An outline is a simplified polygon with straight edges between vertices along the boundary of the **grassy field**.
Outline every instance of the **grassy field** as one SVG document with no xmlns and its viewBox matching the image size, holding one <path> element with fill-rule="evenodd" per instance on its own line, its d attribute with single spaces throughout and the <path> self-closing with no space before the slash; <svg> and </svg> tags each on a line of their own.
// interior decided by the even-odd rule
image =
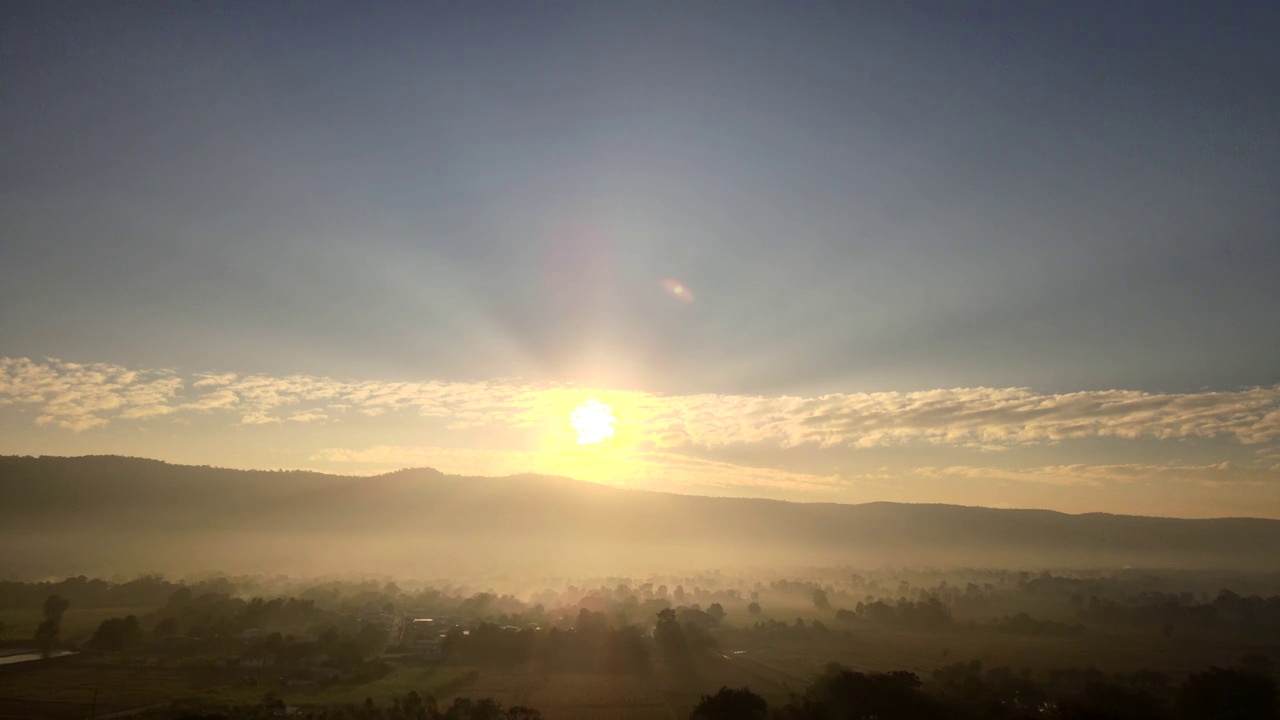
<svg viewBox="0 0 1280 720">
<path fill-rule="evenodd" d="M 200 686 L 190 673 L 165 668 L 120 666 L 87 663 L 76 660 L 51 662 L 43 667 L 0 673 L 0 700 L 55 702 L 88 705 L 96 700 L 98 709 L 104 711 L 135 707 L 192 695 Z"/>
<path fill-rule="evenodd" d="M 506 705 L 527 705 L 540 709 L 548 720 L 586 720 L 621 718 L 628 720 L 671 720 L 675 717 L 660 684 L 651 676 L 592 674 L 537 674 L 530 672 L 480 672 L 473 682 L 458 684 L 475 673 L 471 667 L 443 665 L 395 666 L 387 676 L 359 685 L 340 684 L 325 688 L 292 688 L 264 677 L 253 683 L 230 679 L 226 673 L 198 673 L 181 669 L 101 664 L 78 659 L 0 675 L 0 708 L 6 703 L 64 703 L 63 712 L 53 712 L 58 706 L 50 705 L 50 715 L 72 716 L 89 706 L 97 692 L 97 709 L 102 712 L 166 702 L 178 698 L 196 700 L 211 706 L 254 704 L 270 691 L 291 704 L 361 704 L 367 696 L 381 703 L 414 691 L 435 695 L 443 706 L 456 697 L 490 697 Z M 697 693 L 687 693 L 679 698 L 682 706 L 696 702 Z"/>
<path fill-rule="evenodd" d="M 251 684 L 243 681 L 216 684 L 192 693 L 188 697 L 216 705 L 228 704 L 235 705 L 257 703 L 267 692 L 273 692 L 291 704 L 360 704 L 369 696 L 380 703 L 415 691 L 424 697 L 429 694 L 442 695 L 441 690 L 472 672 L 471 668 L 455 666 L 394 666 L 389 674 L 373 681 L 357 684 L 338 684 L 327 687 L 311 688 L 298 688 L 264 679 Z"/>
<path fill-rule="evenodd" d="M 492 671 L 482 671 L 475 682 L 438 698 L 443 705 L 454 697 L 488 697 L 507 705 L 515 705 L 526 704 L 526 699 L 539 678 L 532 673 Z"/>
<path fill-rule="evenodd" d="M 103 620 L 114 617 L 123 617 L 131 614 L 139 617 L 153 610 L 149 607 L 127 606 L 106 608 L 69 608 L 63 616 L 60 638 L 65 641 L 74 642 L 88 638 Z M 0 630 L 0 641 L 11 640 L 30 640 L 42 619 L 41 608 L 16 610 L 0 610 L 0 622 L 3 626 Z"/>
<path fill-rule="evenodd" d="M 498 672 L 482 672 L 476 682 L 442 699 L 442 705 L 456 696 L 491 697 L 506 705 L 524 705 L 538 709 L 547 720 L 671 720 L 688 715 L 674 715 L 658 680 L 654 676 L 629 674 Z"/>
<path fill-rule="evenodd" d="M 87 705 L 94 702 L 96 692 L 98 708 L 103 711 L 141 706 L 180 698 L 204 701 L 215 705 L 256 703 L 269 691 L 295 704 L 362 703 L 367 696 L 379 701 L 403 696 L 413 689 L 423 695 L 437 694 L 473 671 L 469 668 L 454 666 L 394 666 L 390 674 L 370 682 L 353 685 L 341 684 L 323 688 L 294 688 L 266 679 L 251 684 L 222 672 L 201 672 L 188 669 L 107 664 L 77 658 L 47 663 L 38 667 L 0 673 L 0 700 L 54 702 Z"/>
</svg>

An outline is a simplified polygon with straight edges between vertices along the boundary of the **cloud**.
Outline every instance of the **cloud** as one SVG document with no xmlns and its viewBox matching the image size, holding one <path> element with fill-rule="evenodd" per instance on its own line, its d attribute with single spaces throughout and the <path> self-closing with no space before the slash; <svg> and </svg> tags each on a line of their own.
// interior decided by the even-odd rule
<svg viewBox="0 0 1280 720">
<path fill-rule="evenodd" d="M 177 408 L 165 405 L 153 404 L 149 405 L 143 405 L 126 408 L 119 413 L 118 417 L 125 420 L 132 419 L 142 419 L 167 415 L 177 411 Z"/>
<path fill-rule="evenodd" d="M 106 420 L 91 415 L 71 416 L 60 417 L 53 415 L 40 415 L 35 421 L 38 426 L 47 426 L 51 425 L 76 432 L 86 430 L 106 424 Z"/>
<path fill-rule="evenodd" d="M 1280 385 L 1239 390 L 1186 393 L 1156 393 L 1128 390 L 1102 390 L 1049 394 L 1025 388 L 955 388 L 916 391 L 771 397 L 711 394 L 672 396 L 555 384 L 355 381 L 303 375 L 276 376 L 198 373 L 188 382 L 170 371 L 133 370 L 113 365 L 0 358 L 0 401 L 38 405 L 45 424 L 81 431 L 115 420 L 140 420 L 183 412 L 230 413 L 243 425 L 327 419 L 343 423 L 393 413 L 436 420 L 453 431 L 480 427 L 518 429 L 562 426 L 570 411 L 588 397 L 610 404 L 619 420 L 619 440 L 648 449 L 669 451 L 757 444 L 786 448 L 808 445 L 857 448 L 925 444 L 990 451 L 1083 438 L 1156 439 L 1218 439 L 1267 449 L 1280 441 Z"/>
<path fill-rule="evenodd" d="M 79 364 L 50 360 L 39 362 L 24 358 L 0 358 L 0 398 L 20 404 L 39 405 L 41 414 L 35 422 L 42 426 L 53 426 L 77 432 L 105 425 L 111 418 L 138 419 L 167 414 L 174 411 L 173 402 L 184 381 L 169 371 L 134 371 L 119 366 L 101 363 Z"/>
<path fill-rule="evenodd" d="M 216 387 L 228 385 L 236 380 L 237 376 L 235 373 L 224 373 L 220 374 L 212 373 L 198 373 L 194 376 L 198 379 L 192 383 L 192 386 L 197 388 L 206 387 Z"/>
</svg>

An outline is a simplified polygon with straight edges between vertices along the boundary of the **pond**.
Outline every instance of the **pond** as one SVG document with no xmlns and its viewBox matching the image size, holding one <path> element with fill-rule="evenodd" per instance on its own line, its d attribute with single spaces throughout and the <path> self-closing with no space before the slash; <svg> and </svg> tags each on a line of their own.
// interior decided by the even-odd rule
<svg viewBox="0 0 1280 720">
<path fill-rule="evenodd" d="M 0 665 L 8 665 L 44 659 L 46 656 L 37 651 L 25 650 L 16 650 L 11 652 L 7 650 L 0 650 L 0 653 L 8 653 L 6 654 L 0 654 Z M 65 656 L 75 654 L 75 651 L 61 650 L 57 650 L 50 653 L 47 657 L 52 658 Z"/>
</svg>

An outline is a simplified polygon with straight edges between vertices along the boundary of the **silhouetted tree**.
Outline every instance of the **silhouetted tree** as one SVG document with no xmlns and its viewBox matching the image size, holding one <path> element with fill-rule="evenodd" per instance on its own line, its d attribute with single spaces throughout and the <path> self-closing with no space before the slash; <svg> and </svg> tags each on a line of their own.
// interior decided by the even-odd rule
<svg viewBox="0 0 1280 720">
<path fill-rule="evenodd" d="M 45 601 L 43 607 L 43 619 L 37 628 L 33 638 L 42 653 L 47 654 L 52 650 L 60 632 L 62 618 L 69 606 L 69 602 L 59 595 L 54 594 L 48 597 Z"/>
<path fill-rule="evenodd" d="M 1278 713 L 1275 683 L 1270 678 L 1244 671 L 1212 667 L 1208 670 L 1189 676 L 1180 689 L 1177 699 L 1178 716 L 1186 720 L 1274 720 Z"/>
<path fill-rule="evenodd" d="M 714 696 L 703 695 L 691 715 L 691 720 L 764 720 L 768 715 L 768 704 L 763 698 L 750 691 L 748 687 L 736 688 L 721 687 Z"/>
<path fill-rule="evenodd" d="M 812 601 L 815 608 L 822 610 L 828 609 L 830 604 L 826 591 L 820 588 L 814 588 L 812 595 Z"/>
<path fill-rule="evenodd" d="M 404 715 L 409 718 L 422 718 L 425 714 L 425 705 L 420 695 L 416 691 L 410 690 L 401 703 L 401 710 Z"/>
<path fill-rule="evenodd" d="M 674 609 L 668 608 L 658 612 L 654 632 L 654 637 L 663 655 L 669 658 L 687 658 L 689 654 L 688 644 L 678 620 Z"/>
<path fill-rule="evenodd" d="M 178 634 L 178 627 L 176 619 L 172 617 L 166 617 L 159 621 L 153 629 L 153 636 L 158 639 L 173 637 Z"/>
<path fill-rule="evenodd" d="M 1059 708 L 1059 713 L 1063 720 L 1090 720 L 1101 719 L 1132 720 L 1163 720 L 1165 714 L 1159 702 L 1146 692 L 1112 682 L 1094 680 L 1087 683 L 1077 696 L 1061 702 Z"/>
<path fill-rule="evenodd" d="M 713 618 L 718 624 L 727 615 L 721 604 L 717 602 L 710 605 L 705 612 Z"/>
<path fill-rule="evenodd" d="M 86 645 L 92 649 L 102 651 L 119 651 L 141 639 L 141 631 L 137 618 L 131 614 L 123 618 L 112 618 L 102 621 Z"/>
<path fill-rule="evenodd" d="M 464 697 L 455 699 L 448 709 L 441 715 L 446 720 L 502 720 L 506 715 L 501 704 L 490 698 L 473 699 Z"/>
<path fill-rule="evenodd" d="M 847 718 L 851 720 L 919 720 L 941 716 L 942 711 L 938 703 L 920 691 L 921 682 L 915 674 L 902 671 L 887 673 L 859 673 L 837 664 L 830 664 L 802 694 L 782 709 L 780 717 L 790 720 L 825 720 L 829 718 Z"/>
<path fill-rule="evenodd" d="M 761 605 L 757 602 L 751 602 L 747 608 L 749 614 L 753 616 L 758 616 L 762 611 Z"/>
</svg>

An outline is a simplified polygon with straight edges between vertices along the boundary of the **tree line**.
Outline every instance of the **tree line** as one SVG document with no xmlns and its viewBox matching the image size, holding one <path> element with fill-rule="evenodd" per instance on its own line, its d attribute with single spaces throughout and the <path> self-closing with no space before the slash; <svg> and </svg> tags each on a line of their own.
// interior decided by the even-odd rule
<svg viewBox="0 0 1280 720">
<path fill-rule="evenodd" d="M 933 684 L 927 686 L 912 672 L 863 673 L 837 664 L 829 665 L 817 678 L 783 705 L 774 707 L 748 688 L 721 688 L 717 693 L 703 696 L 691 715 L 691 720 L 1260 720 L 1280 718 L 1276 682 L 1256 668 L 1212 668 L 1192 674 L 1176 687 L 1158 673 L 1134 673 L 1112 677 L 1094 670 L 1067 672 L 1043 680 L 1002 669 L 983 672 L 980 663 L 964 663 L 935 671 Z"/>
</svg>

